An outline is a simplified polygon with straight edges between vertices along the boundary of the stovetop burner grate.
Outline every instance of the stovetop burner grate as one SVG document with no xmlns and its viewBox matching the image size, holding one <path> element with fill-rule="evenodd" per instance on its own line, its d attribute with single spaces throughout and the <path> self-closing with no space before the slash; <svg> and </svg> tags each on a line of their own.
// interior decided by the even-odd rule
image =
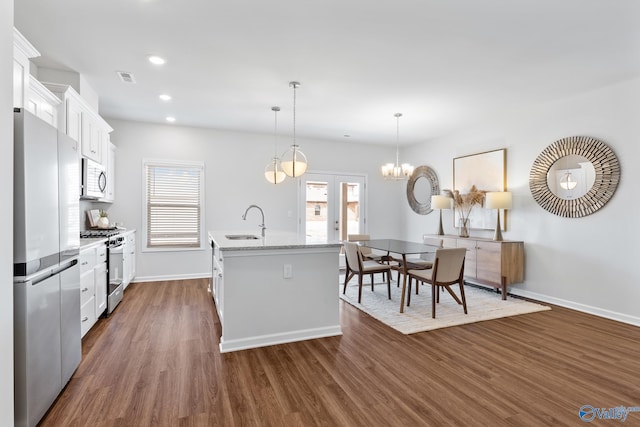
<svg viewBox="0 0 640 427">
<path fill-rule="evenodd" d="M 102 229 L 98 230 L 86 230 L 80 232 L 80 238 L 97 238 L 110 237 L 121 233 L 121 230 L 117 229 Z"/>
</svg>

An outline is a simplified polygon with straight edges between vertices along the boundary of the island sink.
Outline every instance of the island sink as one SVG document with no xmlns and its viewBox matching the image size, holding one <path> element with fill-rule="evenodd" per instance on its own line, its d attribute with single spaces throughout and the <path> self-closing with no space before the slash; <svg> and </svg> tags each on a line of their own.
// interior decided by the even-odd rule
<svg viewBox="0 0 640 427">
<path fill-rule="evenodd" d="M 256 240 L 260 239 L 260 238 L 254 235 L 240 234 L 236 235 L 225 235 L 226 238 L 230 240 Z"/>
</svg>

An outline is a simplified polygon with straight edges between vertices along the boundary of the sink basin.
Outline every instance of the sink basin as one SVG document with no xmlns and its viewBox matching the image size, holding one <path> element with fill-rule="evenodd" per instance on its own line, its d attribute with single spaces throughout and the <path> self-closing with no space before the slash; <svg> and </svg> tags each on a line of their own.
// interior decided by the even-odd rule
<svg viewBox="0 0 640 427">
<path fill-rule="evenodd" d="M 230 240 L 256 240 L 260 238 L 254 235 L 243 234 L 239 234 L 237 235 L 225 235 L 226 238 Z"/>
</svg>

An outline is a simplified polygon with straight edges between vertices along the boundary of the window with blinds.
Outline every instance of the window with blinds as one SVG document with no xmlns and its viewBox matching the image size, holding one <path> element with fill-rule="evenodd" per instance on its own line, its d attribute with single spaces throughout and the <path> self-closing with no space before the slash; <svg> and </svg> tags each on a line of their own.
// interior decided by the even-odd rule
<svg viewBox="0 0 640 427">
<path fill-rule="evenodd" d="M 204 163 L 178 163 L 151 161 L 144 161 L 146 200 L 146 242 L 147 248 L 165 248 L 169 249 L 186 248 L 200 248 L 202 232 L 203 185 Z"/>
</svg>

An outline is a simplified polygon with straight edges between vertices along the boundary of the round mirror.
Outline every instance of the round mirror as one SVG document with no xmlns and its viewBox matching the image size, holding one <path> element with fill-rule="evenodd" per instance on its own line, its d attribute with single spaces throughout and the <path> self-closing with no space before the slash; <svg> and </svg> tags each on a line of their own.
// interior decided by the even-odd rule
<svg viewBox="0 0 640 427">
<path fill-rule="evenodd" d="M 434 170 L 427 166 L 417 166 L 407 183 L 407 197 L 409 204 L 413 211 L 419 214 L 425 215 L 431 212 L 431 196 L 440 194 L 439 182 Z"/>
<path fill-rule="evenodd" d="M 415 183 L 413 193 L 417 203 L 422 205 L 426 203 L 430 203 L 431 197 L 431 184 L 427 178 L 423 177 L 418 177 Z"/>
<path fill-rule="evenodd" d="M 573 136 L 556 141 L 545 149 L 534 162 L 529 175 L 529 184 L 532 195 L 538 204 L 544 209 L 559 216 L 576 218 L 589 215 L 601 208 L 612 198 L 620 178 L 620 167 L 617 157 L 610 147 L 603 142 L 595 138 L 580 136 Z"/>
<path fill-rule="evenodd" d="M 585 157 L 578 155 L 567 155 L 557 160 L 550 168 L 547 174 L 547 184 L 551 192 L 558 197 L 565 200 L 576 199 L 585 195 L 593 186 L 595 182 L 595 169 L 592 163 Z"/>
</svg>

